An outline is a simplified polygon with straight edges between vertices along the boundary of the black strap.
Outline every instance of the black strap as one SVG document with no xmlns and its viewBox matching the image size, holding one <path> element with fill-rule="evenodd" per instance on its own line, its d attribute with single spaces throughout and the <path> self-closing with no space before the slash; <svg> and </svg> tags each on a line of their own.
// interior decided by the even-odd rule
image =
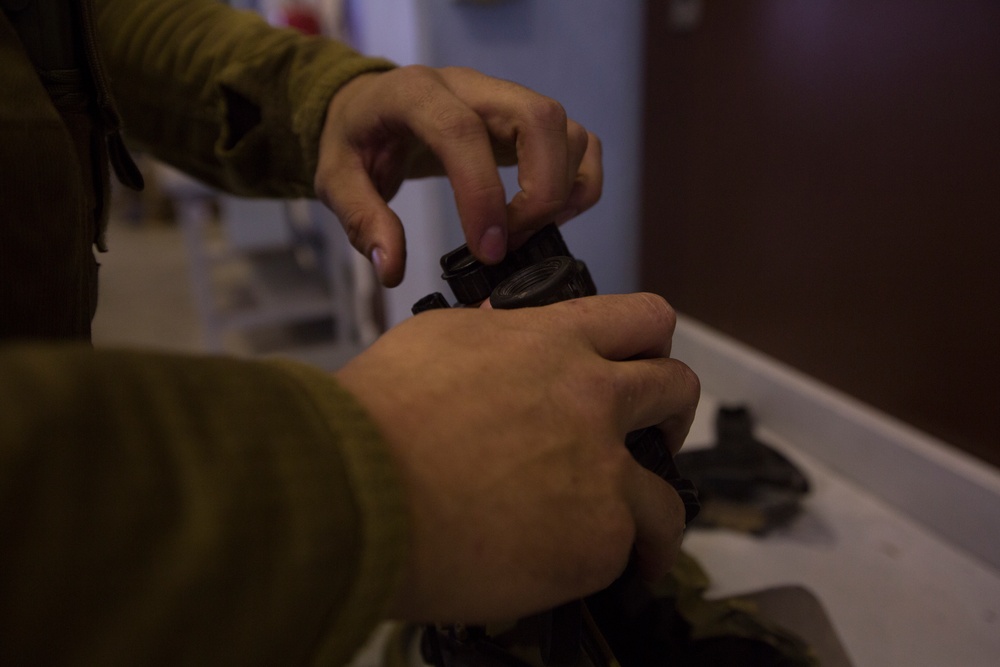
<svg viewBox="0 0 1000 667">
<path fill-rule="evenodd" d="M 110 161 L 116 177 L 125 186 L 135 190 L 142 190 L 144 186 L 144 179 L 126 147 L 121 135 L 121 120 L 111 95 L 110 84 L 99 55 L 96 27 L 96 16 L 92 0 L 80 0 L 80 10 L 86 56 L 97 95 L 97 101 L 103 123 Z"/>
</svg>

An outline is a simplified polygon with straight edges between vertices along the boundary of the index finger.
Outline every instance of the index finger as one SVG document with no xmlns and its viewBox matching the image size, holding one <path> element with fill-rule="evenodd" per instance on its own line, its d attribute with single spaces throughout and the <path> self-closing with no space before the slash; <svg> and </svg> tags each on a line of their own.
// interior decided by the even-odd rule
<svg viewBox="0 0 1000 667">
<path fill-rule="evenodd" d="M 661 296 L 649 293 L 595 296 L 558 303 L 551 306 L 564 321 L 587 339 L 597 353 L 609 360 L 624 360 L 636 358 L 668 357 L 671 350 L 671 340 L 676 324 L 676 313 Z"/>
<path fill-rule="evenodd" d="M 660 358 L 629 361 L 616 364 L 617 385 L 624 399 L 616 402 L 616 420 L 622 434 L 655 425 L 662 432 L 666 448 L 673 454 L 680 450 L 693 422 L 700 395 L 700 382 L 696 374 L 685 364 L 675 359 Z"/>
<path fill-rule="evenodd" d="M 555 219 L 560 222 L 588 208 L 599 196 L 601 187 L 600 146 L 595 137 L 579 124 L 569 119 L 563 106 L 555 100 L 513 82 L 493 79 L 473 70 L 447 67 L 446 77 L 455 93 L 482 118 L 494 143 L 493 148 L 504 164 L 516 164 L 519 189 L 507 206 L 507 223 L 511 234 L 523 233 Z"/>
<path fill-rule="evenodd" d="M 456 206 L 469 248 L 477 259 L 489 264 L 499 262 L 506 253 L 507 239 L 506 201 L 504 187 L 499 174 L 487 126 L 479 115 L 455 95 L 437 75 L 432 73 L 430 80 L 423 84 L 428 88 L 421 94 L 400 96 L 404 100 L 420 99 L 420 104 L 411 104 L 400 110 L 406 118 L 411 131 L 436 155 L 453 187 Z"/>
<path fill-rule="evenodd" d="M 620 395 L 615 398 L 616 420 L 621 434 L 650 426 L 658 426 L 664 434 L 666 445 L 673 452 L 679 450 L 690 428 L 700 395 L 700 383 L 695 373 L 683 363 L 669 358 L 672 337 L 676 323 L 676 314 L 664 299 L 654 294 L 641 293 L 624 295 L 595 296 L 555 304 L 549 307 L 573 331 L 585 337 L 590 346 L 605 359 L 621 362 L 614 366 L 615 388 Z"/>
</svg>

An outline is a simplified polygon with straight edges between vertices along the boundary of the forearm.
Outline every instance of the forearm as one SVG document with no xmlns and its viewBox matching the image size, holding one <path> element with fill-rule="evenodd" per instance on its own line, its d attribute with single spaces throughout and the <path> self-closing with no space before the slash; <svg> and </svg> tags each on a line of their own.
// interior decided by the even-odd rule
<svg viewBox="0 0 1000 667">
<path fill-rule="evenodd" d="M 0 531 L 1 663 L 18 664 L 27 657 L 39 662 L 104 664 L 161 661 L 179 663 L 301 663 L 320 658 L 344 662 L 382 614 L 405 553 L 405 519 L 392 467 L 378 435 L 350 398 L 325 377 L 310 369 L 226 360 L 119 352 L 96 352 L 80 347 L 23 347 L 0 351 Z"/>
<path fill-rule="evenodd" d="M 305 37 L 293 31 L 274 29 L 253 13 L 238 12 L 214 0 L 98 0 L 98 32 L 128 139 L 168 162 L 212 184 L 238 193 L 271 196 L 311 196 L 319 136 L 329 101 L 338 88 L 358 74 L 392 67 L 387 61 L 363 57 L 342 44 L 325 39 Z"/>
</svg>

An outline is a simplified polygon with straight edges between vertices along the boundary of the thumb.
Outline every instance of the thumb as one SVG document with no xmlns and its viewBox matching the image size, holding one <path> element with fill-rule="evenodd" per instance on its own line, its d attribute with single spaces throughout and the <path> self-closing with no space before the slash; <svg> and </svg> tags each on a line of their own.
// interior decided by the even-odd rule
<svg viewBox="0 0 1000 667">
<path fill-rule="evenodd" d="M 366 171 L 360 168 L 341 168 L 327 178 L 325 183 L 318 184 L 317 193 L 322 201 L 334 212 L 343 227 L 352 246 L 365 256 L 373 263 L 380 282 L 387 287 L 396 287 L 402 280 L 405 272 L 406 244 L 402 222 L 376 189 Z"/>
</svg>

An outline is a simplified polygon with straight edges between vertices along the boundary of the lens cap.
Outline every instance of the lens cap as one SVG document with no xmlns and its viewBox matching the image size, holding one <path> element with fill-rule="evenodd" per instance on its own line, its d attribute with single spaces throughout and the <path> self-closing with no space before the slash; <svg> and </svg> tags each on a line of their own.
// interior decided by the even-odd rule
<svg viewBox="0 0 1000 667">
<path fill-rule="evenodd" d="M 505 261 L 498 265 L 486 265 L 476 260 L 466 245 L 462 245 L 442 257 L 440 261 L 443 271 L 442 277 L 448 284 L 459 303 L 465 305 L 474 305 L 486 299 L 497 285 L 519 268 Z"/>
<path fill-rule="evenodd" d="M 448 284 L 459 303 L 465 305 L 475 305 L 488 298 L 495 288 L 514 273 L 524 268 L 532 266 L 548 258 L 559 256 L 572 257 L 555 223 L 549 224 L 541 229 L 519 248 L 508 253 L 500 263 L 495 265 L 486 265 L 476 260 L 466 245 L 462 245 L 441 257 L 442 277 Z"/>
<path fill-rule="evenodd" d="M 493 307 L 499 309 L 511 309 L 546 305 L 588 295 L 588 285 L 581 272 L 578 261 L 571 257 L 562 256 L 549 258 L 520 270 L 509 277 L 496 287 L 490 296 L 490 302 Z"/>
</svg>

